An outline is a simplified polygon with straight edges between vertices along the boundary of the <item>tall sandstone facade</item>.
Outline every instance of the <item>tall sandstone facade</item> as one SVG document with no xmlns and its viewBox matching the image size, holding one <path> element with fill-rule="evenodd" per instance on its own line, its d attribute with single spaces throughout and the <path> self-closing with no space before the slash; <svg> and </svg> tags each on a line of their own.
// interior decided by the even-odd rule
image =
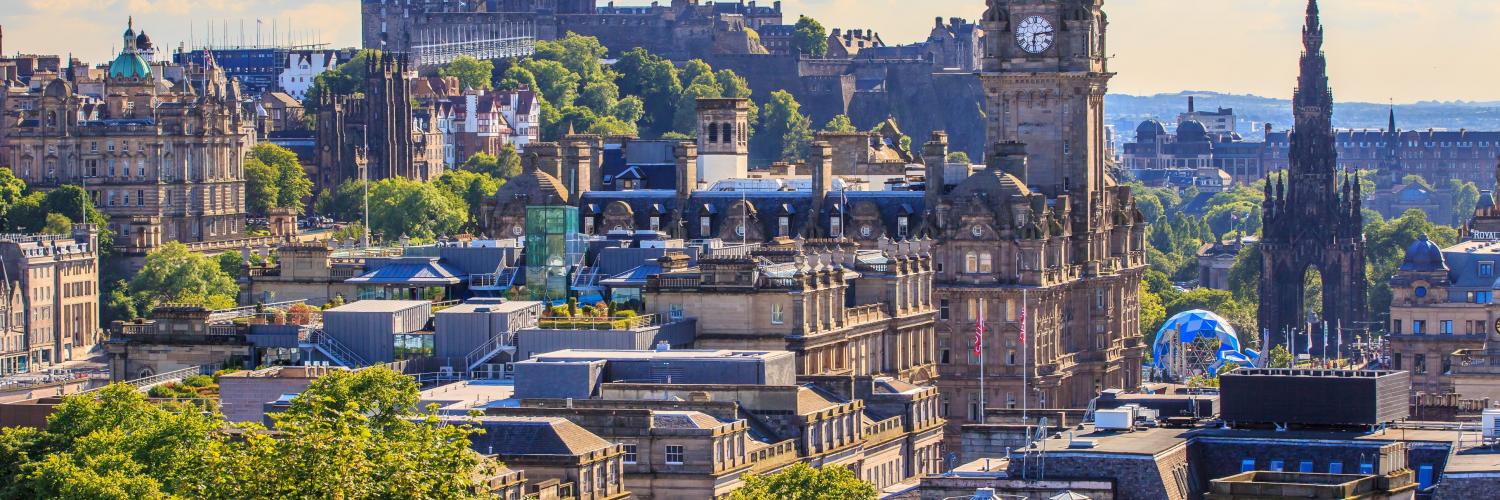
<svg viewBox="0 0 1500 500">
<path fill-rule="evenodd" d="M 985 321 L 985 408 L 1082 408 L 1102 389 L 1137 387 L 1144 345 L 1139 334 L 1139 288 L 1145 265 L 1143 250 L 1144 224 L 1130 192 L 1106 173 L 1103 100 L 1110 77 L 1104 48 L 1107 19 L 1098 0 L 989 0 L 982 24 L 987 32 L 982 74 L 990 149 L 985 169 L 961 181 L 945 193 L 941 155 L 947 148 L 939 142 L 928 143 L 923 154 L 929 170 L 927 200 L 930 229 L 939 242 L 936 258 L 940 262 L 935 294 L 940 301 L 939 345 L 943 347 L 939 384 L 945 397 L 951 437 L 959 435 L 956 426 L 977 421 L 980 413 L 979 368 L 972 346 L 979 319 Z"/>
</svg>

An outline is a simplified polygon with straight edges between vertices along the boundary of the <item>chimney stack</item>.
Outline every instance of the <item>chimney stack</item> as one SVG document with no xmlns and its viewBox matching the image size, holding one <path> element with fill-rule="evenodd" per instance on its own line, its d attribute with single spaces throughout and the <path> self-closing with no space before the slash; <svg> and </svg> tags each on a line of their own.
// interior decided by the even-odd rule
<svg viewBox="0 0 1500 500">
<path fill-rule="evenodd" d="M 824 217 L 823 210 L 827 205 L 826 200 L 832 188 L 833 174 L 833 156 L 831 143 L 825 141 L 816 141 L 810 147 L 808 160 L 812 176 L 812 197 L 813 207 L 811 217 Z M 814 228 L 822 225 L 814 223 Z"/>
<path fill-rule="evenodd" d="M 935 131 L 930 134 L 929 142 L 924 143 L 922 157 L 925 167 L 926 188 L 925 197 L 927 210 L 935 211 L 939 204 L 946 185 L 945 172 L 948 149 L 948 139 L 946 133 L 941 131 Z"/>
<path fill-rule="evenodd" d="M 1019 179 L 1026 184 L 1028 174 L 1027 157 L 1024 143 L 1016 142 L 1003 142 L 994 144 L 993 152 L 987 160 L 987 168 L 996 168 Z"/>
<path fill-rule="evenodd" d="M 1188 113 L 1195 113 L 1195 98 L 1192 96 L 1188 96 Z"/>
</svg>

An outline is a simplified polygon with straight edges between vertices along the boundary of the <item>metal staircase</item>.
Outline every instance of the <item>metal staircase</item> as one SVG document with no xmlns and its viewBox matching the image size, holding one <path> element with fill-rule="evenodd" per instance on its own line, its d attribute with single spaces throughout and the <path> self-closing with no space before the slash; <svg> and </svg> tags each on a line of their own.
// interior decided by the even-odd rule
<svg viewBox="0 0 1500 500">
<path fill-rule="evenodd" d="M 338 341 L 321 330 L 316 330 L 309 337 L 311 345 L 329 359 L 340 365 L 350 368 L 357 368 L 370 365 L 363 358 Z"/>
<path fill-rule="evenodd" d="M 470 275 L 469 287 L 472 291 L 481 292 L 503 292 L 513 287 L 519 268 L 513 267 L 502 266 L 498 266 L 495 273 Z"/>
<path fill-rule="evenodd" d="M 501 353 L 515 354 L 516 350 L 514 343 L 514 334 L 510 332 L 502 332 L 476 348 L 465 356 L 466 371 L 473 371 L 478 367 Z"/>
</svg>

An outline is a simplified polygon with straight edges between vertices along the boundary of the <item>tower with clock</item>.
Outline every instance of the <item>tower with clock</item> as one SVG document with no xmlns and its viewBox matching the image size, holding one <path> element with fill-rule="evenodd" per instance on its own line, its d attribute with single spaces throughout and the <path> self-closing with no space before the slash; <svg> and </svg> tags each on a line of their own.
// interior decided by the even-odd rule
<svg viewBox="0 0 1500 500">
<path fill-rule="evenodd" d="M 1104 52 L 1107 21 L 1102 9 L 1102 0 L 989 0 L 983 21 L 987 36 L 981 79 L 986 93 L 987 135 L 990 144 L 1013 142 L 1025 144 L 1029 167 L 1024 183 L 1033 189 L 1051 196 L 1070 195 L 1075 214 L 1089 214 L 1105 184 L 1106 143 L 1103 103 L 1110 77 Z"/>
</svg>

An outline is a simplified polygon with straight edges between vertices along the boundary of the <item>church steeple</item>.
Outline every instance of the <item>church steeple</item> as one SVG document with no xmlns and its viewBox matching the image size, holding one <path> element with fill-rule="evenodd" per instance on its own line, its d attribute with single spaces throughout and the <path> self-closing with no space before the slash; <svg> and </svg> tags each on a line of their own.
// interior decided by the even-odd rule
<svg viewBox="0 0 1500 500">
<path fill-rule="evenodd" d="M 1396 118 L 1394 112 L 1394 106 L 1392 105 L 1389 111 L 1388 126 L 1386 132 L 1389 134 L 1394 134 L 1396 131 Z"/>
</svg>

